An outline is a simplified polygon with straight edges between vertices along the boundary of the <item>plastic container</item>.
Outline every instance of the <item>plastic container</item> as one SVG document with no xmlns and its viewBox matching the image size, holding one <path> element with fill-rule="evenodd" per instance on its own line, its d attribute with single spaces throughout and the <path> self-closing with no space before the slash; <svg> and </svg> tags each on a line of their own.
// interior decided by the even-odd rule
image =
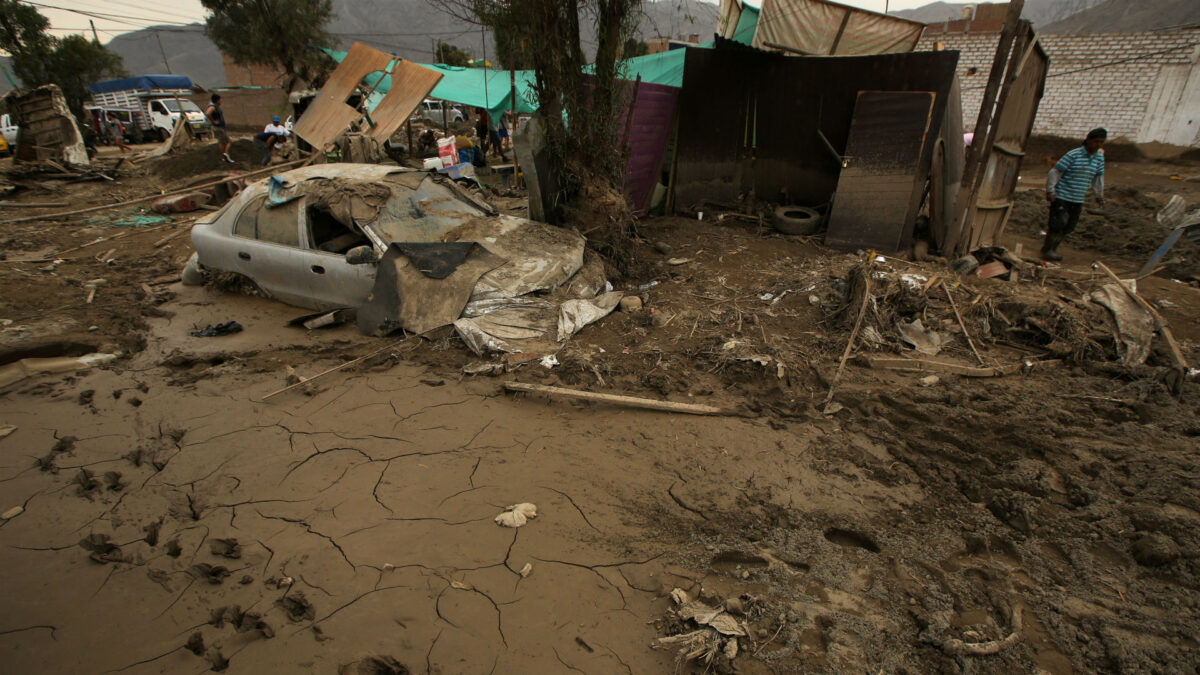
<svg viewBox="0 0 1200 675">
<path fill-rule="evenodd" d="M 640 291 L 645 291 L 650 289 L 661 284 L 661 281 L 655 280 L 641 285 L 636 288 Z"/>
<path fill-rule="evenodd" d="M 453 166 L 457 164 L 458 153 L 454 137 L 451 136 L 437 140 L 438 148 L 438 154 L 442 161 L 444 167 Z"/>
</svg>

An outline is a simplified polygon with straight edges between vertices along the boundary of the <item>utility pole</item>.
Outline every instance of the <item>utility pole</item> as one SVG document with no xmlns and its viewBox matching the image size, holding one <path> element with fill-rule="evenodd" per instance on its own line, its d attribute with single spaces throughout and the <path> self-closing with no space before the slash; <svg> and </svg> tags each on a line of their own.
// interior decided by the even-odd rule
<svg viewBox="0 0 1200 675">
<path fill-rule="evenodd" d="M 155 35 L 164 63 L 166 70 L 168 74 L 172 74 L 171 69 L 162 44 L 160 34 L 158 31 L 155 31 Z"/>
<path fill-rule="evenodd" d="M 438 63 L 437 56 L 437 52 L 434 39 L 431 35 L 430 39 L 431 41 L 431 63 Z"/>
<path fill-rule="evenodd" d="M 488 96 L 488 73 L 487 60 L 486 37 L 486 27 L 481 24 L 481 32 L 482 52 L 483 56 L 481 64 L 484 71 L 484 73 L 485 108 L 490 109 L 490 102 Z"/>
<path fill-rule="evenodd" d="M 89 23 L 91 27 L 93 34 L 94 41 L 99 44 L 98 34 L 93 20 L 89 19 Z"/>
</svg>

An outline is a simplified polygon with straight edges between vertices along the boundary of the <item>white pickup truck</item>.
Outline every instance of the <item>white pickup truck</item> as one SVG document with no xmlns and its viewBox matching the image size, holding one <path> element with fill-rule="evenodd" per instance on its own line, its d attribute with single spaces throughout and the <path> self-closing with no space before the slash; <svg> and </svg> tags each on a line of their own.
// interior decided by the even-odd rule
<svg viewBox="0 0 1200 675">
<path fill-rule="evenodd" d="M 171 135 L 180 118 L 181 111 L 194 132 L 200 136 L 211 133 L 211 129 L 200 108 L 188 98 L 193 92 L 193 86 L 189 78 L 184 76 L 164 75 L 146 75 L 142 76 L 95 83 L 88 86 L 94 106 L 103 110 L 126 111 L 131 115 L 133 128 L 128 131 L 133 136 L 148 140 L 164 140 Z"/>
</svg>

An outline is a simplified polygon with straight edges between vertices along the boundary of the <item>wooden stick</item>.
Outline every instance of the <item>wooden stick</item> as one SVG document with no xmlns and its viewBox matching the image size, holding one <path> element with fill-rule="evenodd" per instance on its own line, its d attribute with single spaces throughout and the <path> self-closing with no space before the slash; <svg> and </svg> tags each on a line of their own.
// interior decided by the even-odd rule
<svg viewBox="0 0 1200 675">
<path fill-rule="evenodd" d="M 967 329 L 950 291 L 945 282 L 942 282 L 943 289 L 949 299 L 951 305 L 958 322 L 971 349 L 981 366 L 985 364 L 984 360 L 977 350 Z"/>
<path fill-rule="evenodd" d="M 504 388 L 509 391 L 544 394 L 553 397 L 571 398 L 648 409 L 702 415 L 725 415 L 734 414 L 731 410 L 709 405 L 680 403 L 629 396 L 597 393 L 531 383 L 509 382 L 504 384 Z"/>
<path fill-rule="evenodd" d="M 1026 368 L 1047 368 L 1061 366 L 1062 360 L 1051 360 L 1024 362 L 997 367 L 974 367 L 932 360 L 897 357 L 876 357 L 860 356 L 859 359 L 872 369 L 905 371 L 910 372 L 940 372 L 970 377 L 998 377 L 1017 373 Z"/>
<path fill-rule="evenodd" d="M 864 278 L 864 288 L 863 297 L 858 316 L 832 381 L 824 403 L 827 408 L 834 395 L 837 384 L 842 374 L 846 362 L 851 352 L 860 330 L 870 297 L 870 287 L 871 267 L 869 263 Z M 873 259 L 874 253 L 869 251 L 868 260 Z"/>
<path fill-rule="evenodd" d="M 375 351 L 324 371 L 311 377 L 271 393 L 263 397 L 262 401 L 265 401 L 277 395 L 284 393 L 302 385 L 308 384 L 324 376 L 343 369 L 369 358 L 377 355 L 387 350 L 398 346 L 404 342 L 406 338 L 393 343 L 389 344 Z"/>
<path fill-rule="evenodd" d="M 60 208 L 69 206 L 71 204 L 64 202 L 28 203 L 18 203 L 5 201 L 0 203 L 0 207 L 13 208 Z"/>
<path fill-rule="evenodd" d="M 1162 316 L 1155 310 L 1153 306 L 1114 274 L 1104 263 L 1097 261 L 1096 265 L 1102 270 L 1126 292 L 1138 305 L 1151 314 L 1158 330 L 1162 335 L 1167 343 L 1173 359 L 1178 367 L 1182 369 L 1187 369 L 1188 365 L 1176 340 Z"/>
<path fill-rule="evenodd" d="M 242 179 L 264 173 L 274 172 L 283 168 L 311 160 L 306 158 L 249 172 L 198 186 L 189 187 L 162 194 L 155 194 L 140 198 L 117 203 L 50 214 L 42 214 L 4 221 L 0 221 L 6 224 L 12 224 L 37 220 L 47 220 L 117 208 L 150 201 L 187 194 L 218 185 L 233 179 Z"/>
</svg>

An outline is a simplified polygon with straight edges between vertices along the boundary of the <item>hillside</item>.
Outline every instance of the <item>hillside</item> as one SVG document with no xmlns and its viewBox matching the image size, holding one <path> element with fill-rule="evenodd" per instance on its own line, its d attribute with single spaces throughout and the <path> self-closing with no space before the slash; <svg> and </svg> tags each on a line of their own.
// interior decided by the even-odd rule
<svg viewBox="0 0 1200 675">
<path fill-rule="evenodd" d="M 1105 0 L 1027 0 L 1021 15 L 1039 28 L 1063 19 L 1098 4 Z M 961 8 L 977 3 L 953 3 L 938 1 L 912 9 L 889 12 L 892 15 L 926 23 L 960 19 Z"/>
<path fill-rule="evenodd" d="M 1108 0 L 1108 1 L 1044 27 L 1044 32 L 1077 34 L 1084 33 L 1127 32 L 1142 31 L 1191 24 L 1200 24 L 1200 0 Z"/>
<path fill-rule="evenodd" d="M 461 47 L 473 56 L 494 55 L 494 43 L 490 31 L 484 36 L 478 26 L 463 22 L 443 12 L 425 0 L 333 0 L 335 18 L 329 28 L 344 48 L 357 40 L 410 60 L 429 62 L 436 39 Z M 123 58 L 127 70 L 133 74 L 164 73 L 165 69 L 155 32 L 159 33 L 173 73 L 187 75 L 207 89 L 225 86 L 225 78 L 219 50 L 204 36 L 200 24 L 190 26 L 155 26 L 120 35 L 107 45 Z M 715 29 L 717 5 L 699 0 L 659 0 L 644 3 L 638 35 L 644 39 L 656 36 L 677 37 L 698 34 L 702 40 L 710 39 Z M 594 35 L 590 30 L 583 38 L 585 49 L 595 49 Z M 6 79 L 0 76 L 0 95 L 10 88 Z"/>
</svg>

